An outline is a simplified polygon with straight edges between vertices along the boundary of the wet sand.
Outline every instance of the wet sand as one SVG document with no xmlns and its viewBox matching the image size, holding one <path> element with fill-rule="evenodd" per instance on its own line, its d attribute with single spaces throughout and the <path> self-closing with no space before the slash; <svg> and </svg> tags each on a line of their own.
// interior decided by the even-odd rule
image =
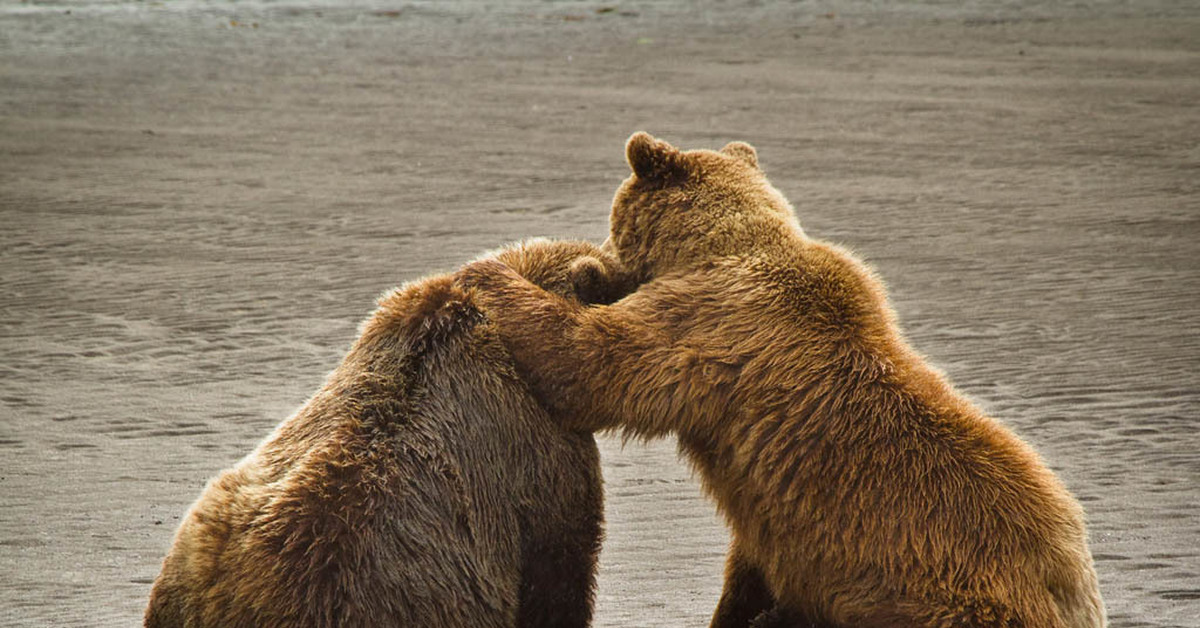
<svg viewBox="0 0 1200 628">
<path fill-rule="evenodd" d="M 684 147 L 717 147 L 732 139 L 748 140 L 811 234 L 850 246 L 880 270 L 911 341 L 981 405 L 1035 445 L 1085 506 L 1112 626 L 1185 627 L 1200 617 L 1200 110 L 1200 10 L 1186 2 L 1109 3 L 1067 9 L 1056 3 L 912 4 L 884 11 L 865 1 L 788 3 L 380 3 L 340 9 L 337 3 L 14 3 L 0 8 L 0 626 L 135 625 L 179 517 L 213 473 L 232 464 L 313 392 L 346 350 L 377 295 L 403 281 L 453 268 L 489 248 L 526 236 L 604 238 L 610 196 L 626 173 L 622 143 L 633 130 L 645 129 Z M 627 445 L 603 439 L 608 519 L 595 626 L 705 626 L 719 593 L 727 535 L 670 441 Z"/>
</svg>

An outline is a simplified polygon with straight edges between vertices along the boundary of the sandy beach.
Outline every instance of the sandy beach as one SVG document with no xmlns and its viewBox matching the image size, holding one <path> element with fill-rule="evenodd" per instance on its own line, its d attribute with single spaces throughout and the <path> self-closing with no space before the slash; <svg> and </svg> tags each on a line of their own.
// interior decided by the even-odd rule
<svg viewBox="0 0 1200 628">
<path fill-rule="evenodd" d="M 1036 447 L 1083 504 L 1112 627 L 1187 628 L 1200 618 L 1200 104 L 1200 6 L 1192 2 L 915 2 L 900 7 L 864 0 L 796 2 L 188 2 L 5 2 L 0 5 L 0 626 L 135 626 L 179 518 L 210 477 L 238 460 L 310 395 L 341 358 L 379 294 L 409 279 L 453 269 L 487 250 L 530 235 L 604 239 L 610 196 L 627 173 L 622 144 L 631 132 L 643 129 L 689 149 L 747 140 L 810 234 L 847 245 L 880 271 L 909 339 L 966 394 Z M 726 531 L 671 441 L 625 444 L 612 435 L 602 438 L 608 521 L 594 623 L 599 628 L 706 626 L 720 591 Z"/>
</svg>

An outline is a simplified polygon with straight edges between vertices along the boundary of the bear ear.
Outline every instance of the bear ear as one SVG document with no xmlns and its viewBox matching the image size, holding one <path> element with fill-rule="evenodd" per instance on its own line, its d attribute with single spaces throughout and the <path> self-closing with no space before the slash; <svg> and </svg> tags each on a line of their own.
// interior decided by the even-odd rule
<svg viewBox="0 0 1200 628">
<path fill-rule="evenodd" d="M 753 146 L 747 143 L 738 141 L 734 141 L 729 143 L 722 148 L 720 152 L 729 156 L 742 160 L 753 167 L 758 168 L 757 153 Z"/>
<path fill-rule="evenodd" d="M 662 180 L 677 176 L 685 173 L 685 164 L 681 152 L 666 142 L 657 139 L 644 132 L 636 132 L 627 140 L 626 151 L 627 161 L 638 178 L 646 180 Z"/>
</svg>

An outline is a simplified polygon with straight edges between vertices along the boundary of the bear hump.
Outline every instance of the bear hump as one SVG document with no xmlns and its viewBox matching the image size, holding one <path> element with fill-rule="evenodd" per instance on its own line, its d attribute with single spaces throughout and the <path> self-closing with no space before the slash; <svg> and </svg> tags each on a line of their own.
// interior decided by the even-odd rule
<svg viewBox="0 0 1200 628">
<path fill-rule="evenodd" d="M 412 353 L 421 354 L 443 343 L 456 334 L 467 330 L 483 320 L 483 315 L 475 306 L 461 287 L 457 285 L 452 275 L 443 275 L 413 281 L 387 293 L 379 299 L 379 309 L 366 323 L 363 330 L 363 338 L 369 337 L 373 331 L 386 332 L 400 338 Z"/>
</svg>

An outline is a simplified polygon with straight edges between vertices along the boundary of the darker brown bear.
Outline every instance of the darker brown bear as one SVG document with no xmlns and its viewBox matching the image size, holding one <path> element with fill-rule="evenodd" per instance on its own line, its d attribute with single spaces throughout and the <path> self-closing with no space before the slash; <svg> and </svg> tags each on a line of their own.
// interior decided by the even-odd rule
<svg viewBox="0 0 1200 628">
<path fill-rule="evenodd" d="M 913 627 L 1095 628 L 1106 624 L 1080 507 L 1031 448 L 964 398 L 905 342 L 874 273 L 843 249 L 805 236 L 788 203 L 761 173 L 753 147 L 734 142 L 720 151 L 682 152 L 645 134 L 635 134 L 626 148 L 633 174 L 618 190 L 612 207 L 610 247 L 643 286 L 612 306 L 587 308 L 547 293 L 497 262 L 479 262 L 462 273 L 541 398 L 576 429 L 623 428 L 626 434 L 646 438 L 674 433 L 730 525 L 732 536 L 724 592 L 711 624 L 720 628 L 786 621 L 846 626 Z"/>
<path fill-rule="evenodd" d="M 517 375 L 493 327 L 446 275 L 413 282 L 383 297 L 346 358 L 312 399 L 241 462 L 212 481 L 186 515 L 152 591 L 145 617 L 147 627 L 322 627 L 413 626 L 477 628 L 585 626 L 590 622 L 596 561 L 601 537 L 603 496 L 597 449 L 592 434 L 570 431 L 561 426 L 590 421 L 549 417 Z M 504 250 L 497 257 L 546 289 L 573 298 L 577 291 L 599 300 L 611 259 L 589 244 L 539 242 Z"/>
</svg>

